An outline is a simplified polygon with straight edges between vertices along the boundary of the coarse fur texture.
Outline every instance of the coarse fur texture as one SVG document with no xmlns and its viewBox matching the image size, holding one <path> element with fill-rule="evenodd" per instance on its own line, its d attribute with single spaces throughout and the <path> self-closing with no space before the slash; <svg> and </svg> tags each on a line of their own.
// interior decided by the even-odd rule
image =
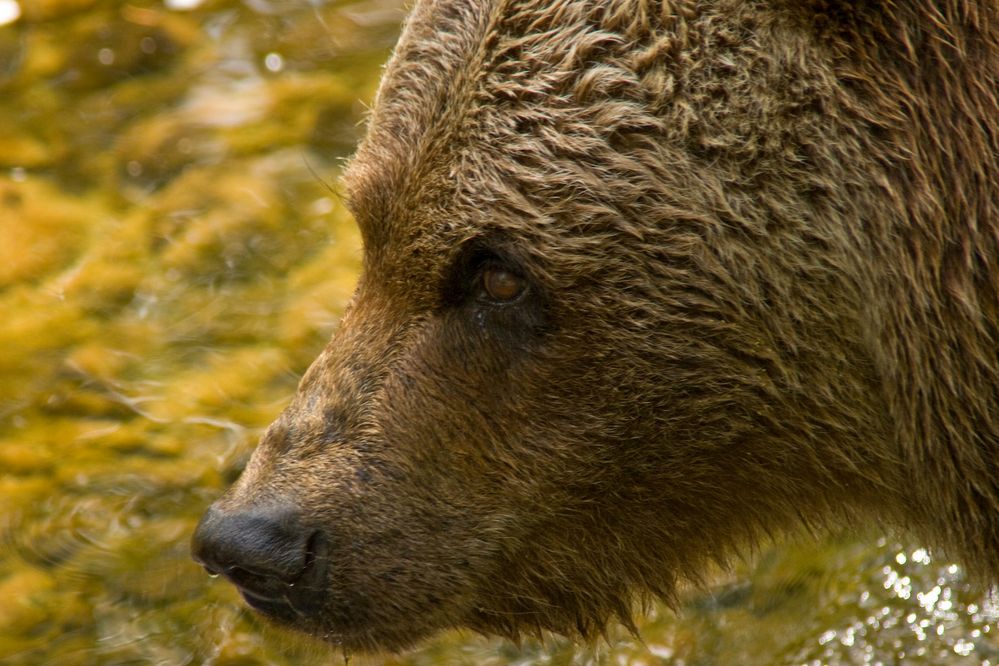
<svg viewBox="0 0 999 666">
<path fill-rule="evenodd" d="M 300 508 L 302 529 L 323 536 L 308 556 L 323 563 L 318 581 L 286 594 L 287 606 L 272 617 L 354 649 L 400 649 L 445 627 L 462 626 L 509 636 L 546 630 L 589 637 L 651 597 L 673 600 L 678 585 L 768 535 L 857 519 L 907 529 L 959 559 L 985 582 L 999 579 L 999 6 L 994 0 L 429 0 L 417 2 L 383 78 L 366 137 L 344 177 L 365 244 L 364 270 L 354 299 L 331 343 L 307 372 L 292 403 L 266 434 L 241 478 L 214 509 L 221 516 L 276 502 Z M 513 299 L 494 299 L 481 284 L 488 270 L 502 270 L 522 278 L 523 292 Z"/>
</svg>

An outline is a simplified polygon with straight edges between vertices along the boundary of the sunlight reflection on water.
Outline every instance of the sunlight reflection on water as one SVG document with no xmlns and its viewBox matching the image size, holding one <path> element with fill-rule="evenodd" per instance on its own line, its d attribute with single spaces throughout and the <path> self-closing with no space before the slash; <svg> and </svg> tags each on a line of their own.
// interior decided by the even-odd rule
<svg viewBox="0 0 999 666">
<path fill-rule="evenodd" d="M 204 0 L 164 0 L 164 4 L 168 9 L 183 11 L 196 9 L 204 3 Z"/>
<path fill-rule="evenodd" d="M 15 22 L 21 15 L 21 10 L 20 6 L 16 0 L 0 0 L 0 26 Z"/>
</svg>

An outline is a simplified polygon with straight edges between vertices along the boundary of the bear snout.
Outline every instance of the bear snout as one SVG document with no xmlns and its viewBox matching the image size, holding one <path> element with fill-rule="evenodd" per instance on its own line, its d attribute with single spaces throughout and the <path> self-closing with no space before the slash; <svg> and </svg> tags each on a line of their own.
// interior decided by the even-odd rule
<svg viewBox="0 0 999 666">
<path fill-rule="evenodd" d="M 303 529 L 298 511 L 293 507 L 277 505 L 229 511 L 216 505 L 209 508 L 201 520 L 192 538 L 191 551 L 194 560 L 201 565 L 212 575 L 223 575 L 237 587 L 247 603 L 263 613 L 285 619 L 306 616 L 317 610 L 321 603 L 326 561 L 325 539 L 319 530 Z"/>
</svg>

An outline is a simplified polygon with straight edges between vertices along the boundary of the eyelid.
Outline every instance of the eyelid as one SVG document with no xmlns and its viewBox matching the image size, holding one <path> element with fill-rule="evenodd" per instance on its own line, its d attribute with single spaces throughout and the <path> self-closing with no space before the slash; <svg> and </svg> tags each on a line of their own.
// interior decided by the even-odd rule
<svg viewBox="0 0 999 666">
<path fill-rule="evenodd" d="M 535 292 L 537 286 L 530 277 L 530 273 L 523 268 L 521 262 L 504 249 L 508 246 L 501 241 L 491 242 L 486 239 L 476 239 L 465 243 L 460 247 L 443 282 L 440 305 L 444 307 L 458 306 L 463 303 L 473 303 L 493 307 L 521 303 L 525 295 Z M 519 296 L 510 301 L 497 300 L 490 297 L 486 291 L 483 281 L 485 273 L 491 269 L 507 271 L 524 282 L 524 286 Z"/>
</svg>

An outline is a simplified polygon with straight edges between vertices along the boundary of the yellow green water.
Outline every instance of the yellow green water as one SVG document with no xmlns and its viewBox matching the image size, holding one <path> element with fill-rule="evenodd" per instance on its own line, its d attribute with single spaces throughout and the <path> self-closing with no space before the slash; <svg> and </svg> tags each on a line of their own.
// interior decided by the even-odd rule
<svg viewBox="0 0 999 666">
<path fill-rule="evenodd" d="M 188 557 L 188 540 L 199 513 L 237 476 L 261 431 L 288 400 L 300 375 L 328 337 L 354 284 L 359 260 L 359 236 L 335 193 L 337 169 L 360 135 L 363 115 L 403 15 L 399 0 L 324 2 L 320 0 L 0 0 L 0 662 L 7 664 L 343 664 L 341 653 L 270 628 L 248 613 L 229 584 L 208 578 Z M 556 639 L 518 646 L 453 631 L 400 658 L 352 657 L 351 664 L 602 663 L 661 664 L 887 663 L 999 663 L 999 607 L 951 566 L 915 546 L 873 537 L 861 542 L 832 539 L 771 547 L 722 577 L 707 591 L 691 592 L 678 618 L 656 607 L 645 614 L 639 640 L 616 628 L 597 646 L 577 647 Z"/>
</svg>

